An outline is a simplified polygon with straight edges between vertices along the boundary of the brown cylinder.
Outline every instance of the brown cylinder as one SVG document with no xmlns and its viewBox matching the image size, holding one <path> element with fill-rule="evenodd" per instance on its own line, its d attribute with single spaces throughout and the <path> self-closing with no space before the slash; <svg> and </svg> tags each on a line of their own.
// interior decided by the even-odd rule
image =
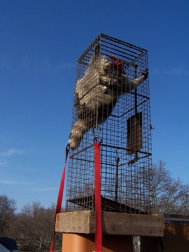
<svg viewBox="0 0 189 252">
<path fill-rule="evenodd" d="M 62 252 L 94 252 L 95 250 L 95 239 L 94 235 L 76 234 L 68 234 L 64 233 L 63 235 L 62 242 Z M 103 237 L 103 243 L 102 252 L 132 252 L 132 237 L 130 236 L 121 236 L 113 235 L 115 236 L 106 235 L 104 236 Z"/>
</svg>

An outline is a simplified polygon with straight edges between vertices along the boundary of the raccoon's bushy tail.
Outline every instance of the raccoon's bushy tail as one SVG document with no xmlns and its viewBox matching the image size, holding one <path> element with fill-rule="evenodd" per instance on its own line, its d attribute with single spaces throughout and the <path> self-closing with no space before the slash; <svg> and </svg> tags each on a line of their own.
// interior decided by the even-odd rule
<svg viewBox="0 0 189 252">
<path fill-rule="evenodd" d="M 78 119 L 74 125 L 71 132 L 70 136 L 69 143 L 71 149 L 74 149 L 78 147 L 82 139 L 84 134 L 88 129 L 87 123 L 86 121 L 82 119 Z"/>
</svg>

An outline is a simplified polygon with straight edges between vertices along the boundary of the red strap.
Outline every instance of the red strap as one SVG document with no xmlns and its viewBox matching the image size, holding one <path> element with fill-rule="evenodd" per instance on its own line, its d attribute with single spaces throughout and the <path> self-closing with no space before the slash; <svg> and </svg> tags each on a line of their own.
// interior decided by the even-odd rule
<svg viewBox="0 0 189 252">
<path fill-rule="evenodd" d="M 53 252 L 55 250 L 53 250 L 55 238 L 55 232 L 56 234 L 55 228 L 56 218 L 56 214 L 61 212 L 61 210 L 63 195 L 64 190 L 65 174 L 66 164 L 69 151 L 69 148 L 66 148 L 65 161 L 64 167 L 61 179 L 59 190 L 57 201 L 56 210 L 54 224 L 54 229 L 52 239 L 52 241 L 49 252 Z"/>
<path fill-rule="evenodd" d="M 94 162 L 95 180 L 95 228 L 96 232 L 95 233 L 95 252 L 101 252 L 102 250 L 102 227 L 101 204 L 101 175 L 100 156 L 100 144 L 99 142 L 95 142 L 94 145 Z"/>
</svg>

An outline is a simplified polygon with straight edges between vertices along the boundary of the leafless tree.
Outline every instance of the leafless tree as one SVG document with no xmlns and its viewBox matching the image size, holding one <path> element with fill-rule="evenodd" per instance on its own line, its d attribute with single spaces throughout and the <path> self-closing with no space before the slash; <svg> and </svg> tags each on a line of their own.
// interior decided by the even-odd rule
<svg viewBox="0 0 189 252">
<path fill-rule="evenodd" d="M 0 197 L 0 236 L 5 236 L 9 234 L 11 226 L 13 223 L 15 215 L 16 205 L 14 200 L 8 198 L 7 196 L 3 195 L 1 196 Z"/>
<path fill-rule="evenodd" d="M 34 203 L 31 205 L 26 205 L 22 210 L 20 214 L 17 214 L 17 218 L 15 224 L 15 230 L 14 230 L 19 249 L 19 251 L 40 252 L 44 252 L 49 251 L 54 226 L 54 205 L 50 208 L 46 209 L 41 206 L 40 203 Z M 54 251 L 61 251 L 61 237 L 57 234 L 55 246 L 56 250 Z"/>
<path fill-rule="evenodd" d="M 160 160 L 158 164 L 153 166 L 152 171 L 152 194 L 155 205 L 154 211 L 157 212 L 168 214 L 176 214 L 189 215 L 189 185 L 186 185 L 181 182 L 179 178 L 177 179 L 173 179 L 170 174 L 170 172 L 166 169 L 165 165 L 166 164 L 161 161 Z"/>
</svg>

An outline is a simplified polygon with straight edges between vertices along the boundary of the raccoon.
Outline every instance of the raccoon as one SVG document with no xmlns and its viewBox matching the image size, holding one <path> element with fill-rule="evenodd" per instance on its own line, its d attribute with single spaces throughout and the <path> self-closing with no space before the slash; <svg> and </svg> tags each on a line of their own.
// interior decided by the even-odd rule
<svg viewBox="0 0 189 252">
<path fill-rule="evenodd" d="M 125 74 L 123 61 L 119 60 L 114 56 L 110 55 L 109 58 L 98 55 L 93 55 L 87 70 L 82 78 L 77 81 L 74 94 L 74 105 L 76 109 L 78 114 L 78 118 L 73 127 L 70 134 L 69 145 L 71 149 L 76 149 L 79 145 L 83 137 L 84 133 L 88 131 L 91 128 L 103 122 L 108 118 L 112 111 L 119 97 L 123 94 L 132 90 L 146 79 L 148 75 L 148 69 L 141 73 L 141 77 L 132 80 Z"/>
</svg>

